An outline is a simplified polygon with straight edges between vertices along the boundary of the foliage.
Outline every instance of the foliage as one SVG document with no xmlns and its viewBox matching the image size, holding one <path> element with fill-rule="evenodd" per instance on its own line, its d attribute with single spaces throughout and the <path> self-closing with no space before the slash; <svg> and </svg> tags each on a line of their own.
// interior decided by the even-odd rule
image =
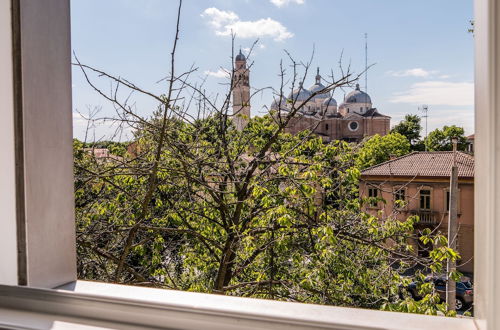
<svg viewBox="0 0 500 330">
<path fill-rule="evenodd" d="M 359 169 L 363 169 L 390 160 L 391 156 L 397 157 L 402 156 L 410 152 L 410 143 L 405 136 L 399 133 L 391 133 L 385 136 L 375 135 L 369 138 L 362 143 L 357 154 L 356 164 Z"/>
<path fill-rule="evenodd" d="M 365 201 L 357 198 L 358 177 L 360 172 L 355 163 L 354 151 L 348 144 L 339 141 L 327 144 L 306 132 L 293 136 L 279 131 L 271 116 L 253 118 L 243 132 L 233 130 L 231 122 L 215 115 L 191 124 L 176 120 L 168 121 L 168 145 L 161 155 L 157 186 L 153 193 L 147 216 L 140 220 L 141 200 L 137 197 L 147 193 L 148 181 L 147 172 L 157 144 L 156 133 L 153 129 L 138 129 L 135 134 L 142 153 L 139 157 L 127 156 L 123 163 L 98 163 L 82 150 L 83 144 L 75 142 L 76 205 L 78 233 L 78 271 L 81 278 L 141 284 L 186 290 L 370 308 L 385 308 L 427 313 L 438 310 L 439 301 L 430 298 L 418 303 L 400 299 L 402 272 L 415 264 L 415 257 L 408 251 L 415 217 L 402 222 L 388 216 L 383 222 L 361 210 Z M 117 266 L 127 244 L 127 235 L 132 228 L 139 228 L 125 257 L 124 269 L 117 275 Z M 406 141 L 406 153 L 410 146 L 405 138 L 397 133 L 375 138 L 388 146 Z M 423 265 L 440 267 L 444 251 L 432 260 L 418 260 Z M 261 152 L 273 140 L 268 152 Z M 421 304 L 421 308 L 414 309 L 411 304 Z"/>
<path fill-rule="evenodd" d="M 428 151 L 452 151 L 453 147 L 451 141 L 452 137 L 458 137 L 458 142 L 457 149 L 463 151 L 467 150 L 467 139 L 464 135 L 464 129 L 453 125 L 451 126 L 445 126 L 441 129 L 436 129 L 429 133 L 428 137 L 425 142 L 427 147 Z"/>
<path fill-rule="evenodd" d="M 421 136 L 420 133 L 422 129 L 421 122 L 421 118 L 417 115 L 407 114 L 403 120 L 392 128 L 390 132 L 393 133 L 398 133 L 406 137 L 411 145 L 411 150 L 420 151 L 422 145 L 420 140 Z"/>
</svg>

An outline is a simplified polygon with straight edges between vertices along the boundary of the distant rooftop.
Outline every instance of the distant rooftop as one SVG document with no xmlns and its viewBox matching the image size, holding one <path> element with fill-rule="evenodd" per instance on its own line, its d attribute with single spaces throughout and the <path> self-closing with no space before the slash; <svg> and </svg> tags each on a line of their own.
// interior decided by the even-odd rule
<svg viewBox="0 0 500 330">
<path fill-rule="evenodd" d="M 442 151 L 438 152 L 414 152 L 385 162 L 368 168 L 362 171 L 362 176 L 395 176 L 414 177 L 418 176 L 429 177 L 449 177 L 453 163 L 453 152 L 449 151 Z M 459 177 L 474 177 L 474 158 L 469 154 L 461 152 L 457 152 L 457 159 L 458 173 Z"/>
</svg>

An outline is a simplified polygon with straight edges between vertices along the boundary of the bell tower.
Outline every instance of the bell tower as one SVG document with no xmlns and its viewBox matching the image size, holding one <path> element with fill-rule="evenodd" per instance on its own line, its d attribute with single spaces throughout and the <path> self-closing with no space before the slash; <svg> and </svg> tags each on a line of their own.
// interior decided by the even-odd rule
<svg viewBox="0 0 500 330">
<path fill-rule="evenodd" d="M 242 53 L 240 48 L 239 54 L 236 56 L 233 77 L 232 96 L 233 116 L 233 121 L 236 127 L 236 129 L 241 130 L 246 126 L 250 118 L 250 97 L 249 74 L 249 70 L 246 64 L 246 57 Z"/>
</svg>

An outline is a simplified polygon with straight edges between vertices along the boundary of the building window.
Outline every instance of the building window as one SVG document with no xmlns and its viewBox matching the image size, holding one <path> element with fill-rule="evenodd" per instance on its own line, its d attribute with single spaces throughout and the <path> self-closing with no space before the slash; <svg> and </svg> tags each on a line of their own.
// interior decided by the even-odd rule
<svg viewBox="0 0 500 330">
<path fill-rule="evenodd" d="M 430 210 L 431 208 L 431 190 L 427 189 L 423 189 L 425 190 L 420 190 L 420 209 L 423 210 Z"/>
<path fill-rule="evenodd" d="M 394 200 L 397 201 L 403 201 L 403 203 L 406 199 L 405 198 L 405 188 L 400 188 L 394 192 Z"/>
<path fill-rule="evenodd" d="M 394 194 L 394 198 L 397 202 L 397 200 L 404 201 L 405 201 L 405 192 L 404 188 L 397 190 Z"/>
<path fill-rule="evenodd" d="M 379 189 L 377 188 L 371 187 L 369 188 L 368 189 L 368 196 L 370 200 L 369 201 L 369 207 L 376 207 L 378 206 L 378 202 L 377 198 L 378 198 Z"/>
<path fill-rule="evenodd" d="M 349 130 L 353 131 L 357 131 L 359 127 L 359 126 L 358 122 L 353 121 L 348 124 L 348 126 Z"/>
<path fill-rule="evenodd" d="M 327 123 L 325 126 L 325 130 L 328 130 L 329 129 L 329 125 Z"/>
<path fill-rule="evenodd" d="M 406 188 L 402 187 L 395 187 L 395 189 L 393 192 L 393 203 L 394 209 L 399 210 L 405 208 L 407 204 L 406 199 Z"/>
</svg>

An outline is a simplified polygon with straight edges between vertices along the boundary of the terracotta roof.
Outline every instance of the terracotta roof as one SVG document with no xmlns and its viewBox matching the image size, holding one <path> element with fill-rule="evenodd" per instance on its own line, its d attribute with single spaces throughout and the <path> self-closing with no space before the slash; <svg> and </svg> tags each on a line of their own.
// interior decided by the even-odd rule
<svg viewBox="0 0 500 330">
<path fill-rule="evenodd" d="M 368 168 L 362 171 L 362 176 L 404 176 L 445 177 L 450 177 L 451 169 L 453 162 L 453 152 L 449 151 L 441 152 L 414 152 L 406 155 Z M 474 157 L 468 154 L 461 152 L 457 152 L 457 159 L 458 173 L 459 177 L 474 177 Z"/>
</svg>

